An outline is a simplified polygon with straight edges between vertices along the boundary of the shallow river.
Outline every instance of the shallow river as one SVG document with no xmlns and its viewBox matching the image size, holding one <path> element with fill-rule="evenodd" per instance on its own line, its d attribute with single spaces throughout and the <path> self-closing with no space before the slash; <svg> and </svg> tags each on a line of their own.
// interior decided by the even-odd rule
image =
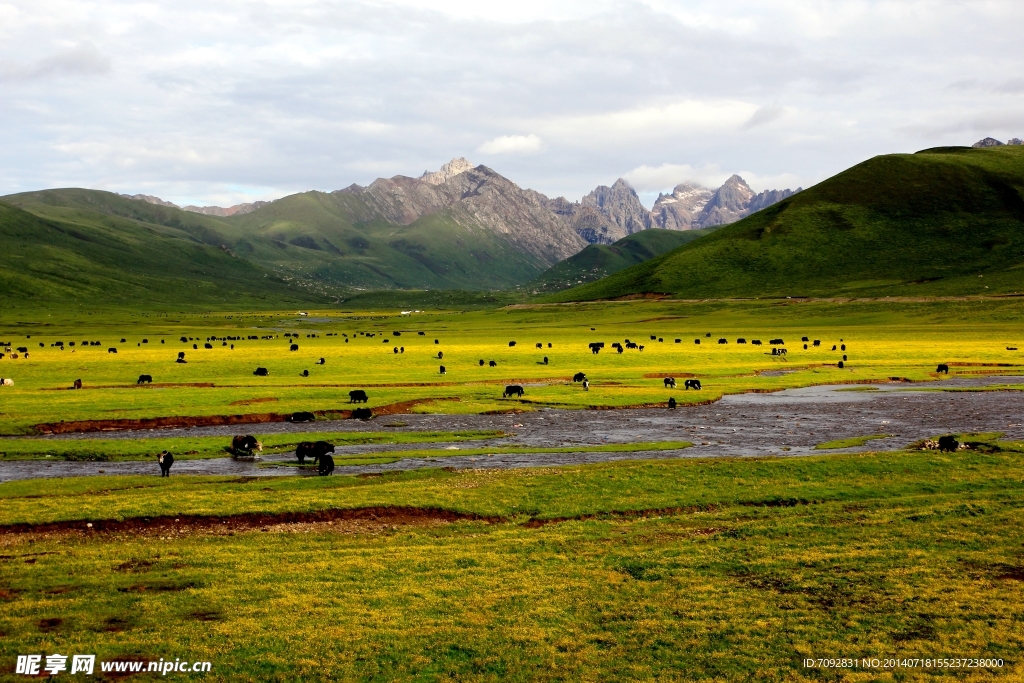
<svg viewBox="0 0 1024 683">
<path fill-rule="evenodd" d="M 352 420 L 306 424 L 275 423 L 250 426 L 257 434 L 323 431 L 383 431 L 499 429 L 515 435 L 508 438 L 459 444 L 461 448 L 513 445 L 552 447 L 582 447 L 580 452 L 549 454 L 501 454 L 478 456 L 453 456 L 446 443 L 338 447 L 336 455 L 392 450 L 437 449 L 437 457 L 408 459 L 388 464 L 336 467 L 335 474 L 372 473 L 430 467 L 481 468 L 509 468 L 593 463 L 627 459 L 822 454 L 812 449 L 820 442 L 875 433 L 892 435 L 846 451 L 896 449 L 920 439 L 944 433 L 994 431 L 1004 432 L 1009 438 L 1024 439 L 1024 391 L 936 392 L 938 388 L 978 388 L 993 384 L 1018 384 L 1020 377 L 989 377 L 972 379 L 959 378 L 933 383 L 812 387 L 765 394 L 731 395 L 711 405 L 675 409 L 539 411 L 514 415 L 397 415 L 364 422 Z M 160 473 L 154 462 L 88 463 L 44 460 L 0 462 L 0 481 L 40 477 L 93 476 Z M 293 467 L 262 467 L 257 463 L 220 458 L 176 461 L 171 473 L 255 476 L 292 476 L 312 474 Z M 62 435 L 48 439 L 132 438 L 215 435 L 229 436 L 244 428 L 228 426 Z M 639 441 L 690 441 L 697 445 L 683 450 L 620 453 L 584 452 L 586 445 L 624 443 Z M 264 456 L 262 464 L 295 459 L 292 455 Z"/>
</svg>

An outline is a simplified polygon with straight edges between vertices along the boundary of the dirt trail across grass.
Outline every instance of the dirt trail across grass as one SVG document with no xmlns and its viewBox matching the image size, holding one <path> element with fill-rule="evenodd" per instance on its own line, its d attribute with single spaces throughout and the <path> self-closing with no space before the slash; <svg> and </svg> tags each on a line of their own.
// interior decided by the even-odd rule
<svg viewBox="0 0 1024 683">
<path fill-rule="evenodd" d="M 594 463 L 628 459 L 822 454 L 813 447 L 827 441 L 871 434 L 890 434 L 859 447 L 830 452 L 899 449 L 914 441 L 944 433 L 1003 431 L 1008 439 L 1024 439 L 1024 391 L 971 391 L 994 385 L 1019 384 L 1020 377 L 956 378 L 925 385 L 894 383 L 872 386 L 817 386 L 766 394 L 731 395 L 714 404 L 676 409 L 539 411 L 510 415 L 403 415 L 366 421 L 346 420 L 300 424 L 272 423 L 259 426 L 259 433 L 311 433 L 328 429 L 336 431 L 378 431 L 387 427 L 396 431 L 498 429 L 515 435 L 506 439 L 475 442 L 473 448 L 503 445 L 579 448 L 565 453 L 505 453 L 453 457 L 452 444 L 423 444 L 437 452 L 435 457 L 409 458 L 386 464 L 344 466 L 344 456 L 409 448 L 404 445 L 388 446 L 373 445 L 338 447 L 335 474 L 368 474 L 432 467 L 479 468 L 512 468 Z M 0 462 L 0 481 L 25 478 L 135 474 L 158 474 L 156 462 L 52 462 L 38 461 Z M 261 463 L 243 462 L 228 458 L 176 461 L 172 475 L 193 474 L 256 476 L 309 476 L 313 472 L 294 467 L 273 467 L 266 464 L 295 460 L 291 455 L 266 456 Z M 136 432 L 61 435 L 48 438 L 132 438 L 215 435 L 232 436 L 238 427 L 216 426 Z M 600 444 L 687 440 L 696 446 L 683 450 L 620 452 L 594 452 L 586 449 Z"/>
</svg>

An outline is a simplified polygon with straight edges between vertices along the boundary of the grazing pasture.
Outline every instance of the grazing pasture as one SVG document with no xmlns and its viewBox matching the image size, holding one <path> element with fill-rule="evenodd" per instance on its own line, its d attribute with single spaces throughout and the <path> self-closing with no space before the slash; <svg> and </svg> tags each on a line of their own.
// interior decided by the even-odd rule
<svg viewBox="0 0 1024 683">
<path fill-rule="evenodd" d="M 1024 643 L 1021 546 L 1024 542 L 1024 464 L 1017 450 L 988 449 L 756 459 L 680 460 L 505 471 L 422 471 L 367 478 L 342 476 L 246 481 L 200 477 L 144 477 L 11 482 L 0 486 L 4 516 L 0 534 L 0 662 L 26 652 L 90 652 L 102 659 L 208 659 L 218 680 L 554 681 L 559 680 L 930 680 L 934 677 L 1016 681 L 1022 674 Z M 1002 659 L 1002 668 L 968 671 L 826 671 L 805 669 L 803 658 L 972 657 Z"/>
<path fill-rule="evenodd" d="M 680 404 L 711 401 L 727 393 L 771 390 L 816 384 L 938 379 L 938 365 L 948 366 L 948 375 L 1019 374 L 1024 362 L 1016 349 L 1024 332 L 1019 322 L 1024 304 L 1017 298 L 964 298 L 945 301 L 911 301 L 637 302 L 513 307 L 495 310 L 370 313 L 346 311 L 313 311 L 308 314 L 227 312 L 218 314 L 114 313 L 73 317 L 59 313 L 13 313 L 0 324 L 0 338 L 10 346 L 24 344 L 30 357 L 0 357 L 0 375 L 15 382 L 3 388 L 0 434 L 33 434 L 41 424 L 51 430 L 112 427 L 119 420 L 141 420 L 133 426 L 144 428 L 213 417 L 250 422 L 285 420 L 295 413 L 312 413 L 318 419 L 346 417 L 355 406 L 366 406 L 376 415 L 406 412 L 446 413 L 666 405 L 670 395 Z M 709 337 L 727 339 L 821 339 L 821 346 L 793 344 L 782 357 L 756 344 L 675 344 L 672 339 Z M 700 380 L 700 392 L 664 386 L 664 377 Z M 571 379 L 582 371 L 590 382 L 588 392 Z M 350 391 L 366 392 L 366 403 L 351 404 Z M 393 339 L 402 338 L 405 353 L 393 354 Z M 524 394 L 504 392 L 507 386 L 522 386 Z M 91 427 L 59 425 L 93 420 Z M 444 355 L 444 374 L 439 374 L 437 358 Z M 105 352 L 112 343 L 120 349 L 116 355 Z"/>
</svg>

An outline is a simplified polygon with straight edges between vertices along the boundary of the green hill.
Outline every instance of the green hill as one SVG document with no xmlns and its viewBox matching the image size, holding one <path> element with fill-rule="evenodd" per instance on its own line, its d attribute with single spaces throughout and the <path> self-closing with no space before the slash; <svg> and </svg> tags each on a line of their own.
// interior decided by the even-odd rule
<svg viewBox="0 0 1024 683">
<path fill-rule="evenodd" d="M 912 154 L 886 155 L 870 159 L 796 195 L 692 243 L 608 277 L 549 297 L 550 301 L 592 300 L 662 293 L 683 298 L 717 297 L 946 295 L 1024 292 L 1024 147 L 1008 146 L 988 149 L 936 148 Z"/>
<path fill-rule="evenodd" d="M 380 219 L 358 194 L 306 192 L 283 198 L 253 213 L 226 219 L 232 226 L 244 229 L 251 241 L 275 245 L 277 251 L 265 259 L 277 267 L 288 270 L 301 266 L 303 273 L 338 286 L 371 289 L 500 289 L 525 282 L 543 270 L 545 264 L 513 249 L 509 243 L 490 231 L 472 229 L 455 221 L 447 210 L 424 216 L 408 225 L 399 225 Z"/>
<path fill-rule="evenodd" d="M 303 298 L 330 302 L 355 290 L 408 289 L 447 289 L 490 290 L 510 288 L 533 279 L 549 265 L 538 258 L 524 252 L 497 233 L 457 220 L 450 209 L 428 214 L 405 226 L 383 220 L 358 194 L 307 192 L 285 197 L 250 214 L 228 217 L 213 217 L 131 199 L 107 192 L 79 189 L 59 189 L 8 195 L 0 200 L 55 225 L 66 225 L 84 235 L 96 232 L 110 239 L 93 242 L 91 249 L 76 251 L 84 242 L 65 243 L 63 250 L 92 264 L 87 270 L 98 278 L 105 268 L 132 261 L 124 252 L 129 244 L 140 251 L 141 264 L 149 253 L 161 253 L 166 245 L 206 245 L 255 265 L 253 286 L 269 272 L 288 283 Z M 46 230 L 34 238 L 28 232 L 21 239 L 37 240 L 41 251 L 47 248 Z M 13 227 L 0 223 L 0 235 Z M 118 273 L 105 273 L 104 277 L 119 279 Z M 103 248 L 119 247 L 103 256 Z M 123 230 L 125 239 L 116 238 Z"/>
<path fill-rule="evenodd" d="M 63 218 L 42 217 L 0 201 L 0 239 L 5 247 L 0 252 L 0 302 L 7 307 L 50 305 L 68 309 L 79 305 L 133 307 L 137 306 L 220 305 L 256 307 L 280 307 L 312 302 L 323 298 L 290 285 L 271 272 L 208 242 L 216 241 L 213 231 L 203 233 L 208 241 L 199 240 L 190 230 L 205 231 L 202 222 L 176 228 L 117 216 L 75 211 L 58 205 L 46 213 Z"/>
<path fill-rule="evenodd" d="M 524 287 L 536 292 L 553 292 L 566 289 L 582 283 L 592 282 L 658 256 L 706 235 L 715 230 L 718 226 L 709 229 L 681 231 L 654 228 L 631 234 L 610 245 L 598 244 L 590 245 L 577 254 L 560 262 Z"/>
</svg>

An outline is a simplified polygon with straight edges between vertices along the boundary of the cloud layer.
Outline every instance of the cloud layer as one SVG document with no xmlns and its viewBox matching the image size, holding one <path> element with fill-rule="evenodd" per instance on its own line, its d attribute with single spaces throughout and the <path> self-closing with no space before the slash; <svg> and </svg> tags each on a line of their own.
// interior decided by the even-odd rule
<svg viewBox="0 0 1024 683">
<path fill-rule="evenodd" d="M 308 189 L 330 190 L 399 173 L 413 175 L 463 155 L 544 193 L 574 198 L 624 175 L 646 196 L 689 179 L 711 185 L 738 171 L 758 190 L 761 183 L 808 185 L 873 155 L 947 144 L 968 144 L 981 137 L 1024 137 L 1024 52 L 1018 48 L 1024 5 L 1013 1 L 891 0 L 754 1 L 671 0 L 566 2 L 440 0 L 379 2 L 348 0 L 181 0 L 168 4 L 117 0 L 0 0 L 0 194 L 46 187 L 82 186 L 158 195 L 182 204 L 230 204 Z"/>
</svg>

